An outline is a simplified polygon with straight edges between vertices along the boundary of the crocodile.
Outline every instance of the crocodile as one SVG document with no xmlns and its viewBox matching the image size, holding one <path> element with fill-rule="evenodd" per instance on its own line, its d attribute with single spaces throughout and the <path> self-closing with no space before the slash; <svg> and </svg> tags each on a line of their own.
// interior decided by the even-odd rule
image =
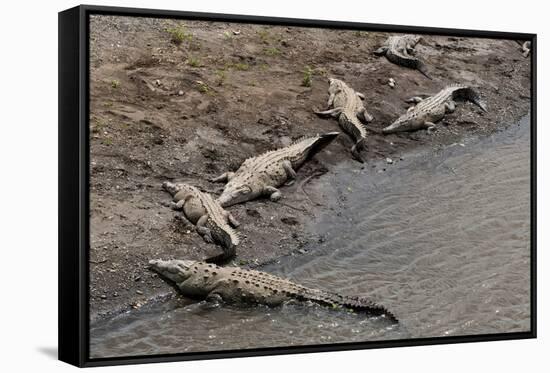
<svg viewBox="0 0 550 373">
<path fill-rule="evenodd" d="M 217 200 L 208 193 L 203 192 L 191 185 L 183 183 L 173 183 L 166 181 L 161 186 L 174 197 L 171 207 L 176 210 L 182 210 L 185 217 L 196 226 L 196 230 L 203 238 L 206 242 L 220 244 L 223 249 L 223 253 L 206 259 L 207 262 L 222 263 L 235 256 L 236 248 L 240 241 L 239 235 L 232 227 L 238 227 L 239 223 L 230 212 L 223 209 Z"/>
<path fill-rule="evenodd" d="M 531 49 L 531 42 L 529 41 L 525 41 L 522 45 L 522 53 L 525 58 L 529 56 Z"/>
<path fill-rule="evenodd" d="M 333 308 L 363 313 L 372 316 L 380 316 L 389 320 L 393 323 L 398 323 L 397 318 L 384 307 L 375 303 L 367 298 L 341 295 L 321 290 L 306 287 L 268 273 L 236 267 L 220 267 L 213 264 L 189 260 L 177 260 L 150 260 L 149 265 L 152 270 L 176 284 L 182 294 L 197 299 L 203 299 L 232 304 L 261 304 L 269 306 L 277 306 L 289 301 L 310 302 Z"/>
<path fill-rule="evenodd" d="M 446 113 L 452 113 L 455 109 L 455 100 L 461 99 L 470 101 L 478 106 L 485 112 L 487 112 L 486 106 L 477 92 L 469 86 L 458 84 L 454 84 L 446 87 L 435 95 L 424 99 L 417 96 L 405 101 L 416 104 L 415 106 L 411 106 L 406 113 L 402 115 L 390 125 L 381 131 L 385 134 L 407 131 L 412 131 L 426 128 L 430 134 L 436 128 L 434 123 L 444 118 Z"/>
<path fill-rule="evenodd" d="M 212 182 L 227 182 L 221 195 L 218 199 L 221 205 L 225 207 L 255 199 L 261 196 L 269 196 L 272 201 L 277 201 L 283 196 L 277 188 L 285 183 L 291 185 L 296 177 L 296 170 L 306 161 L 330 143 L 338 136 L 340 132 L 330 132 L 310 137 L 304 137 L 283 148 L 266 152 L 260 155 L 246 159 L 236 172 L 227 172 L 218 177 L 211 179 Z"/>
<path fill-rule="evenodd" d="M 314 110 L 314 113 L 321 116 L 331 116 L 337 118 L 340 126 L 347 133 L 354 139 L 355 143 L 351 149 L 351 153 L 354 159 L 363 162 L 361 157 L 359 151 L 365 148 L 365 144 L 367 132 L 361 120 L 367 123 L 371 122 L 373 118 L 367 111 L 363 105 L 364 95 L 354 90 L 341 80 L 329 78 L 329 97 L 327 105 L 327 110 L 323 111 Z"/>
<path fill-rule="evenodd" d="M 426 65 L 419 59 L 411 55 L 414 51 L 414 47 L 423 39 L 419 36 L 411 35 L 400 35 L 398 36 L 390 36 L 386 41 L 383 46 L 377 49 L 374 54 L 381 56 L 385 56 L 392 63 L 417 70 L 425 76 L 430 79 L 432 78 L 427 73 Z"/>
</svg>

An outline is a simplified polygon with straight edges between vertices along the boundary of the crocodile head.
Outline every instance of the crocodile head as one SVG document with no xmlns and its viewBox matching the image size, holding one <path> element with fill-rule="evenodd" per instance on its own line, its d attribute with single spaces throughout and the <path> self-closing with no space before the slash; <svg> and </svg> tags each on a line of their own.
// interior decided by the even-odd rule
<svg viewBox="0 0 550 373">
<path fill-rule="evenodd" d="M 329 94 L 335 94 L 337 93 L 345 87 L 346 85 L 344 82 L 338 79 L 334 78 L 329 78 Z"/>
<path fill-rule="evenodd" d="M 149 261 L 149 267 L 153 270 L 158 273 L 162 276 L 176 283 L 180 283 L 190 277 L 192 273 L 192 267 L 195 263 L 195 261 L 189 260 L 161 260 L 158 259 Z"/>
<path fill-rule="evenodd" d="M 227 207 L 236 204 L 248 201 L 256 197 L 260 193 L 254 193 L 251 186 L 246 184 L 242 184 L 240 180 L 233 179 L 227 183 L 227 184 L 218 200 L 222 207 Z"/>
<path fill-rule="evenodd" d="M 418 129 L 423 128 L 425 121 L 424 116 L 412 111 L 401 116 L 390 125 L 382 129 L 383 134 L 389 134 L 399 132 L 412 131 Z"/>
</svg>

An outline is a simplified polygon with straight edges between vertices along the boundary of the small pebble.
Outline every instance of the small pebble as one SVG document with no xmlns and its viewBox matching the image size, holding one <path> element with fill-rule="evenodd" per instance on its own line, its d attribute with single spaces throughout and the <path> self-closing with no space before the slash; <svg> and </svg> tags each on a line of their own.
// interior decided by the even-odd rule
<svg viewBox="0 0 550 373">
<path fill-rule="evenodd" d="M 386 158 L 387 165 L 388 164 L 393 164 L 393 160 L 390 158 Z"/>
<path fill-rule="evenodd" d="M 136 293 L 140 295 L 143 295 L 143 292 L 139 290 L 136 290 Z"/>
<path fill-rule="evenodd" d="M 184 92 L 183 90 L 179 90 L 178 93 L 179 96 L 183 96 Z"/>
</svg>

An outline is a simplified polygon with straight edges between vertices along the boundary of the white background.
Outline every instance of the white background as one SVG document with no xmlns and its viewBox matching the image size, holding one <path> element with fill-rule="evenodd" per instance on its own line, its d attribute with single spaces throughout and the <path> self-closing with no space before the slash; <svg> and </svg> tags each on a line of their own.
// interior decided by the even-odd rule
<svg viewBox="0 0 550 373">
<path fill-rule="evenodd" d="M 0 140 L 1 181 L 0 186 L 1 245 L 0 262 L 0 366 L 4 372 L 21 371 L 67 371 L 73 368 L 56 360 L 57 338 L 57 12 L 78 4 L 72 1 L 36 2 L 11 0 L 2 3 L 0 31 Z M 538 160 L 538 208 L 539 338 L 535 340 L 511 341 L 299 355 L 118 367 L 108 369 L 119 372 L 168 371 L 205 372 L 302 370 L 324 372 L 346 371 L 375 372 L 409 371 L 442 372 L 497 371 L 501 372 L 538 371 L 550 365 L 543 351 L 550 350 L 548 327 L 548 289 L 549 262 L 546 248 L 549 242 L 548 219 L 545 214 L 550 208 L 546 192 L 550 190 L 548 174 L 543 166 L 549 161 L 548 104 L 549 63 L 548 59 L 550 22 L 543 1 L 488 2 L 463 0 L 459 1 L 364 0 L 312 1 L 307 2 L 274 0 L 268 1 L 211 0 L 187 1 L 94 1 L 98 5 L 107 5 L 334 20 L 539 33 L 538 71 Z"/>
</svg>

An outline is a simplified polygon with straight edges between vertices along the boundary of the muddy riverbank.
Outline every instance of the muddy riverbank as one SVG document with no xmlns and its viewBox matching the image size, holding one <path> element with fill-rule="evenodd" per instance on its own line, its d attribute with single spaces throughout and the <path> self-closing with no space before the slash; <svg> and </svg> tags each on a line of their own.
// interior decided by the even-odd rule
<svg viewBox="0 0 550 373">
<path fill-rule="evenodd" d="M 405 152 L 418 147 L 438 148 L 461 141 L 465 136 L 489 134 L 516 122 L 530 110 L 530 60 L 523 57 L 515 41 L 428 36 L 416 48 L 417 54 L 424 57 L 433 80 L 429 80 L 416 71 L 401 68 L 371 54 L 388 36 L 381 33 L 311 29 L 100 16 L 91 18 L 90 69 L 91 202 L 90 301 L 92 319 L 141 306 L 153 298 L 173 293 L 173 289 L 148 270 L 146 264 L 150 258 L 180 258 L 199 259 L 216 251 L 216 246 L 205 243 L 194 230 L 177 219 L 177 214 L 162 205 L 170 197 L 159 187 L 164 180 L 186 181 L 212 192 L 218 192 L 221 185 L 209 183 L 208 179 L 228 170 L 235 170 L 245 158 L 288 143 L 299 136 L 337 130 L 337 121 L 318 118 L 311 109 L 325 107 L 329 76 L 341 79 L 366 96 L 365 105 L 374 117 L 365 155 L 367 163 L 356 168 L 373 167 L 382 172 L 408 160 L 399 160 Z M 284 197 L 279 204 L 261 200 L 232 207 L 231 211 L 241 221 L 244 238 L 233 264 L 256 267 L 290 254 L 302 255 L 313 243 L 325 240 L 322 234 L 304 233 L 304 224 L 327 210 L 323 199 L 310 184 L 323 183 L 323 174 L 349 159 L 352 142 L 344 134 L 300 170 L 295 185 L 281 189 Z M 486 114 L 470 103 L 458 105 L 456 112 L 447 116 L 432 136 L 424 132 L 384 136 L 377 132 L 407 109 L 404 99 L 414 95 L 435 93 L 445 85 L 454 82 L 476 85 L 490 108 Z M 398 83 L 393 89 L 386 84 L 390 76 Z M 174 42 L 174 29 L 182 39 L 180 44 Z M 307 74 L 311 79 L 310 87 L 302 85 Z M 387 157 L 392 159 L 392 164 L 375 162 Z"/>
</svg>

